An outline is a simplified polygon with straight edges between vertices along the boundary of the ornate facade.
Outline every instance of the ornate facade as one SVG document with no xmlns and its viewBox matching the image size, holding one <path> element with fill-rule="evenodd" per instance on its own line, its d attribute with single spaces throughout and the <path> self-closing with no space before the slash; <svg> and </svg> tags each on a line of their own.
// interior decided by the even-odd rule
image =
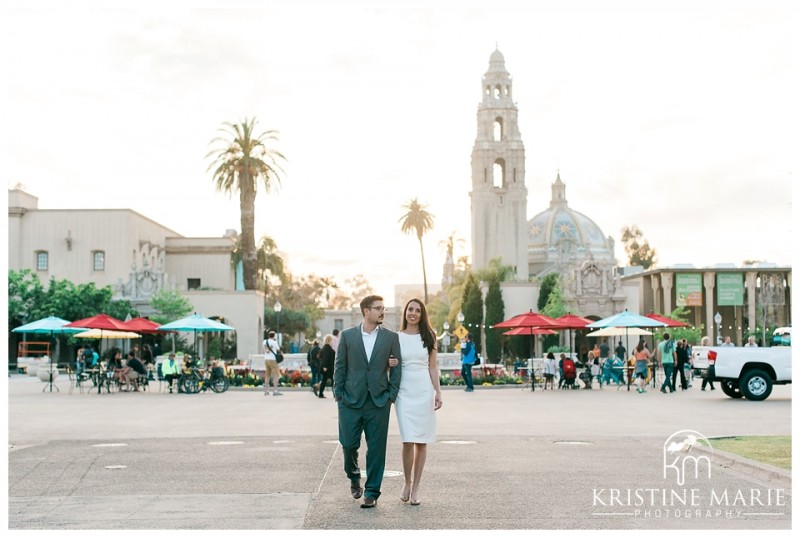
<svg viewBox="0 0 800 538">
<path fill-rule="evenodd" d="M 561 275 L 563 292 L 569 310 L 585 316 L 605 317 L 623 309 L 626 299 L 615 270 L 614 244 L 589 217 L 569 208 L 566 197 L 566 186 L 558 175 L 551 186 L 552 194 L 549 208 L 530 219 L 526 219 L 527 191 L 525 184 L 525 149 L 518 126 L 518 110 L 512 98 L 512 79 L 505 67 L 504 56 L 496 49 L 490 57 L 489 68 L 482 78 L 482 98 L 477 115 L 478 123 L 476 139 L 472 154 L 472 190 L 470 194 L 472 215 L 472 264 L 475 269 L 485 269 L 492 258 L 500 257 L 503 264 L 514 266 L 518 281 L 536 281 L 553 271 Z"/>
</svg>

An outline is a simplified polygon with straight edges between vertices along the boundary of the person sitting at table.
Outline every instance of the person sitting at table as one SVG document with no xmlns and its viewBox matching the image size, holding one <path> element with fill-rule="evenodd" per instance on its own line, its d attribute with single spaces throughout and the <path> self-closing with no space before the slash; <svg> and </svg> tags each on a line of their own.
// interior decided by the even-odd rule
<svg viewBox="0 0 800 538">
<path fill-rule="evenodd" d="M 169 383 L 169 393 L 173 393 L 173 381 L 179 378 L 180 374 L 180 367 L 177 361 L 175 361 L 175 354 L 170 352 L 168 359 L 161 363 L 162 378 Z"/>
<path fill-rule="evenodd" d="M 109 365 L 109 370 L 113 370 L 113 378 L 119 383 L 128 385 L 127 377 L 131 369 L 124 364 L 121 350 L 117 348 L 113 348 L 109 354 L 110 358 Z"/>
<path fill-rule="evenodd" d="M 178 392 L 180 393 L 184 392 L 183 387 L 184 384 L 183 381 L 186 377 L 191 376 L 192 372 L 192 368 L 195 366 L 195 362 L 190 354 L 184 354 L 182 362 L 182 369 L 181 374 L 178 381 Z"/>
<path fill-rule="evenodd" d="M 147 375 L 147 370 L 142 362 L 136 357 L 135 352 L 132 351 L 128 353 L 128 358 L 125 365 L 130 369 L 126 376 L 127 386 L 128 390 L 138 391 L 139 379 L 146 379 Z"/>
<path fill-rule="evenodd" d="M 211 379 L 217 379 L 225 377 L 225 362 L 221 359 L 217 360 L 215 356 L 211 355 L 208 362 L 209 367 L 211 374 Z"/>
</svg>

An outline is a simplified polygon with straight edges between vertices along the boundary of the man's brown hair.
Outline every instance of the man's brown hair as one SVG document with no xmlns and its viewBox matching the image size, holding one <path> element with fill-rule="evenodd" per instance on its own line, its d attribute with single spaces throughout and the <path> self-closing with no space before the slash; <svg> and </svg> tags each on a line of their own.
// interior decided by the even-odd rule
<svg viewBox="0 0 800 538">
<path fill-rule="evenodd" d="M 370 295 L 362 299 L 360 303 L 360 307 L 362 315 L 364 314 L 364 310 L 370 308 L 374 302 L 379 301 L 384 301 L 383 297 L 376 295 Z"/>
</svg>

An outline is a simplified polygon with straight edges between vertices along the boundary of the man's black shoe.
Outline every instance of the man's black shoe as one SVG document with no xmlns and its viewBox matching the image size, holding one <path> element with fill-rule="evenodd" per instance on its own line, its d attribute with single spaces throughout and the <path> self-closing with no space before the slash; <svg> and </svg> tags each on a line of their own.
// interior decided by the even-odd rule
<svg viewBox="0 0 800 538">
<path fill-rule="evenodd" d="M 376 507 L 377 503 L 377 501 L 378 500 L 367 497 L 365 497 L 363 503 L 361 504 L 361 508 L 372 508 Z"/>
<path fill-rule="evenodd" d="M 350 490 L 352 495 L 354 499 L 360 499 L 363 493 L 363 489 L 360 485 L 360 483 L 352 482 L 351 483 Z"/>
</svg>

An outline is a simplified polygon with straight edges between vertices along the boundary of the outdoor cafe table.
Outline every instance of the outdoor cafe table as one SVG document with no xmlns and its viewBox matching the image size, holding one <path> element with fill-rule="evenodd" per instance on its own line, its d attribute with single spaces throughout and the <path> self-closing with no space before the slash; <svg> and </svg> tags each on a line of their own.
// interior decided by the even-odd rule
<svg viewBox="0 0 800 538">
<path fill-rule="evenodd" d="M 88 374 L 89 378 L 92 382 L 92 386 L 88 390 L 90 391 L 96 387 L 99 395 L 102 391 L 103 386 L 105 386 L 108 393 L 110 393 L 113 379 L 113 370 L 98 368 L 93 368 L 89 369 L 84 369 L 83 373 Z"/>
</svg>

